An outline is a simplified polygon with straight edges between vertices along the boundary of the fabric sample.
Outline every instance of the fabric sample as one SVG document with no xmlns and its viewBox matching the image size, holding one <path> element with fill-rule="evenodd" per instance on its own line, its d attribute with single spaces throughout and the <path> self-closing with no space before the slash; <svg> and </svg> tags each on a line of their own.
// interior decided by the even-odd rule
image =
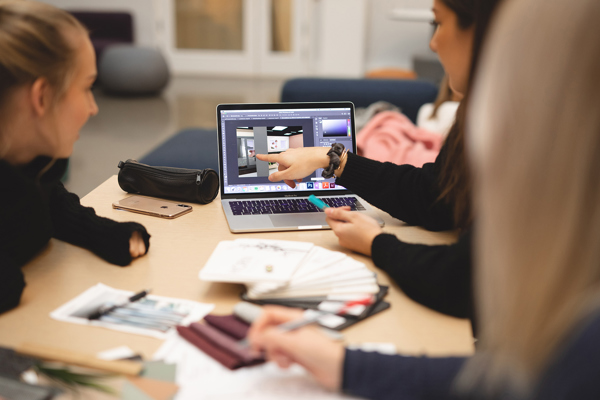
<svg viewBox="0 0 600 400">
<path fill-rule="evenodd" d="M 246 346 L 242 346 L 234 339 L 211 326 L 206 324 L 193 323 L 189 326 L 194 332 L 208 341 L 214 346 L 224 351 L 240 360 L 247 365 L 252 364 L 257 359 L 263 360 L 253 352 Z"/>
<path fill-rule="evenodd" d="M 247 335 L 249 329 L 249 325 L 234 315 L 207 315 L 204 319 L 208 324 L 221 331 L 227 334 L 237 340 L 244 339 Z"/>
<path fill-rule="evenodd" d="M 190 328 L 178 325 L 177 330 L 180 335 L 205 353 L 213 358 L 229 369 L 233 370 L 243 366 L 240 360 L 216 347 L 215 347 L 207 340 L 198 335 Z"/>
<path fill-rule="evenodd" d="M 210 315 L 204 318 L 208 324 L 197 323 L 193 323 L 188 327 L 178 326 L 177 330 L 181 336 L 220 363 L 229 369 L 234 370 L 243 367 L 257 365 L 265 362 L 264 358 L 260 355 L 253 352 L 246 346 L 239 344 L 239 340 L 245 338 L 250 325 L 241 321 L 232 315 L 222 316 Z"/>
</svg>

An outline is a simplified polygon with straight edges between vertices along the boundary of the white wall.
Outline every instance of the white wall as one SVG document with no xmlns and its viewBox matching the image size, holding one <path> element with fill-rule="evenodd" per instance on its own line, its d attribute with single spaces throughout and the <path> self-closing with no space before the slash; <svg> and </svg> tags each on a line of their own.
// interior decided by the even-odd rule
<svg viewBox="0 0 600 400">
<path fill-rule="evenodd" d="M 391 10 L 398 8 L 432 9 L 433 0 L 369 0 L 369 23 L 367 27 L 366 60 L 366 71 L 375 69 L 392 67 L 408 69 L 412 69 L 412 55 L 432 54 L 428 46 L 432 31 L 431 25 L 421 22 L 409 22 L 394 20 L 390 17 Z"/>
<path fill-rule="evenodd" d="M 315 58 L 310 73 L 319 76 L 359 77 L 364 75 L 365 69 L 366 32 L 368 32 L 368 26 L 369 0 L 327 0 L 325 1 L 316 1 L 313 11 L 315 14 L 310 22 L 315 25 L 312 28 L 313 36 L 311 45 Z"/>
<path fill-rule="evenodd" d="M 156 46 L 156 30 L 154 17 L 153 4 L 152 0 L 40 0 L 64 9 L 71 10 L 85 11 L 89 10 L 100 11 L 122 11 L 132 13 L 134 22 L 134 39 L 136 44 L 143 46 Z"/>
<path fill-rule="evenodd" d="M 349 52 L 353 51 L 364 56 L 364 70 L 368 71 L 373 69 L 394 67 L 408 69 L 412 69 L 412 56 L 419 54 L 432 54 L 428 47 L 432 31 L 431 25 L 425 23 L 409 22 L 393 20 L 390 16 L 392 9 L 400 8 L 431 9 L 434 0 L 368 0 L 366 8 L 367 17 L 366 36 L 363 41 L 352 38 L 353 47 L 349 48 L 343 44 L 338 47 L 340 51 Z M 154 14 L 155 8 L 152 0 L 41 0 L 65 9 L 128 11 L 134 16 L 135 38 L 137 44 L 148 46 L 158 46 L 157 29 L 162 28 L 156 26 Z M 354 17 L 353 24 L 358 24 L 358 15 L 347 16 L 341 13 L 342 18 Z M 332 4 L 340 5 L 344 2 L 340 0 L 331 0 Z"/>
</svg>

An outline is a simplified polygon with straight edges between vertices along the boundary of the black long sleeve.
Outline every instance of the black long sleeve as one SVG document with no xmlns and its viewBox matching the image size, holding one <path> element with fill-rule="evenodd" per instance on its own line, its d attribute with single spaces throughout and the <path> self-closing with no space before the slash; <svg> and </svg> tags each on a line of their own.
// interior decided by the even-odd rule
<svg viewBox="0 0 600 400">
<path fill-rule="evenodd" d="M 406 243 L 389 234 L 380 234 L 374 240 L 372 246 L 372 258 L 376 266 L 386 272 L 399 286 L 407 296 L 420 303 L 437 311 L 460 318 L 469 318 L 473 321 L 471 238 L 471 231 L 466 231 L 455 244 L 432 246 Z"/>
<path fill-rule="evenodd" d="M 410 298 L 437 311 L 460 318 L 470 318 L 475 326 L 473 308 L 471 266 L 471 233 L 467 232 L 454 245 L 434 246 L 404 243 L 392 235 L 382 234 L 376 237 L 372 245 L 372 257 L 376 266 L 386 272 Z M 439 171 L 446 150 L 443 148 L 434 163 L 425 164 L 422 168 L 375 161 L 349 153 L 343 175 L 335 182 L 353 191 L 370 203 L 397 218 L 412 225 L 419 225 L 434 231 L 454 229 L 451 205 L 438 200 L 440 192 L 439 185 Z"/>
<path fill-rule="evenodd" d="M 66 168 L 67 160 L 59 160 L 45 171 L 51 160 L 46 157 L 39 157 L 28 165 L 18 168 L 0 160 L 0 239 L 0 313 L 18 306 L 25 283 L 21 269 L 26 264 L 44 248 L 52 237 L 89 249 L 109 262 L 123 266 L 131 262 L 129 244 L 132 233 L 136 231 L 141 233 L 147 249 L 149 248 L 149 236 L 144 227 L 136 223 L 121 223 L 97 216 L 92 208 L 83 207 L 76 195 L 69 193 L 59 181 Z"/>
<path fill-rule="evenodd" d="M 21 295 L 24 289 L 25 285 L 24 277 L 20 267 L 14 263 L 12 259 L 2 252 L 0 250 L 0 270 L 2 275 L 0 279 L 0 314 L 14 308 L 19 304 Z"/>
<path fill-rule="evenodd" d="M 358 350 L 346 350 L 345 354 L 342 387 L 345 392 L 352 395 L 372 399 L 385 400 L 390 399 L 425 400 L 429 399 L 433 400 L 454 399 L 452 392 L 452 384 L 466 359 L 462 357 L 429 358 L 425 357 L 409 357 L 397 355 L 385 355 L 374 352 L 365 352 Z"/>
<path fill-rule="evenodd" d="M 142 225 L 134 222 L 122 223 L 106 218 L 97 216 L 93 208 L 82 206 L 77 195 L 67 191 L 61 183 L 57 182 L 44 188 L 49 200 L 51 218 L 54 229 L 53 237 L 90 250 L 110 263 L 122 266 L 130 264 L 132 260 L 129 247 L 129 239 L 136 230 L 141 233 L 147 249 L 149 248 L 149 235 Z"/>
<path fill-rule="evenodd" d="M 427 163 L 421 169 L 410 165 L 398 165 L 388 162 L 384 163 L 348 153 L 348 158 L 342 176 L 336 180 L 336 184 L 344 186 L 373 205 L 388 213 L 392 216 L 411 225 L 417 225 L 432 231 L 450 230 L 455 228 L 452 213 L 452 206 L 442 201 L 438 200 L 440 192 L 438 180 L 440 165 L 443 156 L 441 152 L 434 163 Z"/>
<path fill-rule="evenodd" d="M 25 175 L 5 162 L 0 160 L 0 313 L 7 311 L 17 306 L 25 286 L 25 283 L 21 267 L 31 260 L 47 243 L 51 236 L 52 229 L 47 207 L 38 190 Z"/>
</svg>

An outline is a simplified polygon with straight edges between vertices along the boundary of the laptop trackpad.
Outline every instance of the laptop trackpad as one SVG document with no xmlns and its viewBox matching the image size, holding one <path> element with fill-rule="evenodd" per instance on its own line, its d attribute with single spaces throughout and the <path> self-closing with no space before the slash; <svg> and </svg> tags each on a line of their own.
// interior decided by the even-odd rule
<svg viewBox="0 0 600 400">
<path fill-rule="evenodd" d="M 275 227 L 298 226 L 305 226 L 322 225 L 327 226 L 324 213 L 317 213 L 313 214 L 307 214 L 269 215 L 271 221 Z"/>
</svg>

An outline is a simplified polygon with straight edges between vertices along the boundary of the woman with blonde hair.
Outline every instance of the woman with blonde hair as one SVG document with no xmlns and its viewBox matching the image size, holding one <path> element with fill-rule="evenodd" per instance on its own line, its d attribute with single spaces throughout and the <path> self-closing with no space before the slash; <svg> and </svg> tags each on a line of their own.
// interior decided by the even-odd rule
<svg viewBox="0 0 600 400">
<path fill-rule="evenodd" d="M 391 356 L 349 350 L 321 336 L 312 327 L 284 334 L 275 325 L 298 317 L 298 312 L 277 308 L 268 309 L 251 330 L 253 347 L 265 350 L 268 357 L 283 367 L 295 362 L 305 366 L 324 386 L 364 397 L 382 399 L 520 399 L 585 400 L 600 399 L 600 211 L 600 82 L 597 78 L 600 68 L 600 2 L 593 0 L 508 0 L 499 14 L 480 63 L 468 113 L 467 148 L 474 181 L 474 205 L 477 211 L 475 226 L 475 291 L 480 327 L 476 353 L 471 359 Z"/>
<path fill-rule="evenodd" d="M 547 399 L 600 399 L 600 220 L 600 60 L 600 3 L 596 0 L 513 0 L 500 16 L 497 27 L 486 46 L 489 52 L 483 59 L 470 111 L 471 122 L 467 141 L 475 174 L 476 194 L 475 205 L 478 210 L 475 283 L 481 326 L 478 354 L 465 369 L 462 383 L 475 383 L 488 390 L 505 388 L 518 395 Z"/>
<path fill-rule="evenodd" d="M 86 29 L 71 15 L 50 5 L 31 1 L 14 1 L 0 1 L 0 185 L 2 194 L 0 198 L 0 313 L 18 306 L 25 283 L 21 268 L 43 249 L 52 237 L 86 248 L 112 263 L 123 266 L 129 264 L 133 258 L 146 254 L 149 244 L 149 236 L 144 227 L 136 223 L 121 223 L 97 216 L 93 209 L 81 206 L 78 196 L 68 192 L 60 182 L 80 129 L 90 117 L 98 112 L 91 89 L 96 77 L 95 55 Z"/>
</svg>

